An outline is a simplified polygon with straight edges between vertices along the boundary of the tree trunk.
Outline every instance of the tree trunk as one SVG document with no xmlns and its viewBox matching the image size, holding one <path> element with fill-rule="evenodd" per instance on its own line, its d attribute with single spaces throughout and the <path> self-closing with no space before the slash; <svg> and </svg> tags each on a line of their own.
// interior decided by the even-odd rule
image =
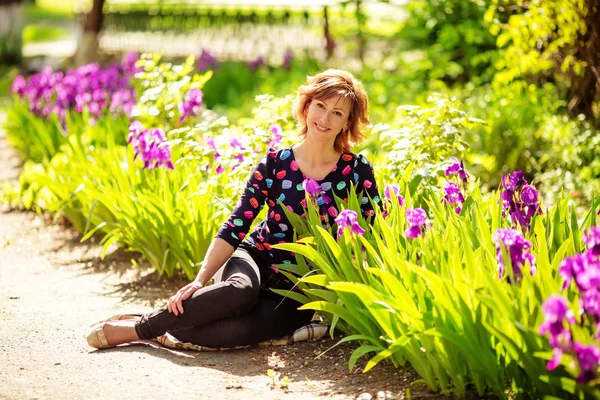
<svg viewBox="0 0 600 400">
<path fill-rule="evenodd" d="M 0 64 L 19 64 L 22 59 L 22 35 L 25 22 L 25 2 L 22 0 L 0 0 Z"/>
<path fill-rule="evenodd" d="M 83 33 L 79 41 L 74 61 L 76 65 L 83 65 L 97 60 L 98 56 L 98 35 L 102 28 L 103 20 L 103 11 L 104 0 L 93 0 L 92 10 L 87 15 Z"/>
<path fill-rule="evenodd" d="M 600 115 L 594 115 L 594 102 L 600 101 L 600 7 L 597 0 L 587 0 L 587 14 L 584 19 L 586 26 L 586 32 L 579 36 L 575 54 L 576 60 L 585 61 L 586 65 L 583 75 L 574 78 L 571 100 L 568 105 L 569 112 L 574 115 L 584 114 L 588 119 L 592 120 L 596 119 L 597 125 L 600 124 Z"/>
</svg>

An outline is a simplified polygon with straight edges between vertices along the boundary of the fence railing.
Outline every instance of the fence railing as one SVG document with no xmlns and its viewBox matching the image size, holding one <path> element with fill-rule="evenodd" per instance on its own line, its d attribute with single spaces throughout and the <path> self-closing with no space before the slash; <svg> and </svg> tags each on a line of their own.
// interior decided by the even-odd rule
<svg viewBox="0 0 600 400">
<path fill-rule="evenodd" d="M 331 56 L 333 48 L 328 26 L 330 9 L 335 2 L 321 3 L 306 2 L 304 6 L 259 5 L 250 7 L 237 4 L 220 3 L 211 7 L 186 3 L 149 6 L 137 5 L 106 5 L 104 11 L 104 28 L 100 38 L 100 51 L 106 53 L 129 51 L 158 51 L 171 56 L 182 56 L 199 53 L 202 48 L 221 58 L 249 60 L 261 56 L 265 58 L 280 58 L 289 50 L 296 52 L 309 52 L 313 57 L 322 58 Z"/>
</svg>

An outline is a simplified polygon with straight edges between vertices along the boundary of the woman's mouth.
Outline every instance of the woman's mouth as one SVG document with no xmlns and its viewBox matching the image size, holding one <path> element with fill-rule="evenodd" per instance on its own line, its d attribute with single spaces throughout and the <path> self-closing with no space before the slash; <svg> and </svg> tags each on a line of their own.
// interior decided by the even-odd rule
<svg viewBox="0 0 600 400">
<path fill-rule="evenodd" d="M 315 122 L 315 127 L 316 127 L 318 131 L 325 132 L 329 130 L 329 128 L 322 127 L 316 123 Z"/>
</svg>

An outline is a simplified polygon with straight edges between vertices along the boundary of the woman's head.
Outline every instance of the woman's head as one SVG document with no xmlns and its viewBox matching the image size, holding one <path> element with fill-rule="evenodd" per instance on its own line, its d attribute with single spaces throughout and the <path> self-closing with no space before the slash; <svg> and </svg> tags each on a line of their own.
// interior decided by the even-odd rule
<svg viewBox="0 0 600 400">
<path fill-rule="evenodd" d="M 307 84 L 300 87 L 293 108 L 293 113 L 301 128 L 300 135 L 304 139 L 308 130 L 307 117 L 309 108 L 314 101 L 318 102 L 320 107 L 323 107 L 323 102 L 335 106 L 330 100 L 336 98 L 340 100 L 334 103 L 340 103 L 340 107 L 347 111 L 349 115 L 340 115 L 347 120 L 335 137 L 334 147 L 337 152 L 349 151 L 353 145 L 365 138 L 360 129 L 370 123 L 367 112 L 368 104 L 368 98 L 361 82 L 348 72 L 342 70 L 330 69 L 309 78 Z"/>
</svg>

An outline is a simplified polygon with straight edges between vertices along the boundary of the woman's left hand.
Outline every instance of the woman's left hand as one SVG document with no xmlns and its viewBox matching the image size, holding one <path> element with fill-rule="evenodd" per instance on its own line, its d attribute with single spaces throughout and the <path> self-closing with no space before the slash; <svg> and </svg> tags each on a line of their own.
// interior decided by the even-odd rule
<svg viewBox="0 0 600 400">
<path fill-rule="evenodd" d="M 167 303 L 167 307 L 168 311 L 173 313 L 177 316 L 179 313 L 183 314 L 184 310 L 182 304 L 183 300 L 187 299 L 195 292 L 203 287 L 203 286 L 199 281 L 195 280 L 185 286 L 178 290 L 178 291 L 175 295 L 171 297 Z"/>
</svg>

